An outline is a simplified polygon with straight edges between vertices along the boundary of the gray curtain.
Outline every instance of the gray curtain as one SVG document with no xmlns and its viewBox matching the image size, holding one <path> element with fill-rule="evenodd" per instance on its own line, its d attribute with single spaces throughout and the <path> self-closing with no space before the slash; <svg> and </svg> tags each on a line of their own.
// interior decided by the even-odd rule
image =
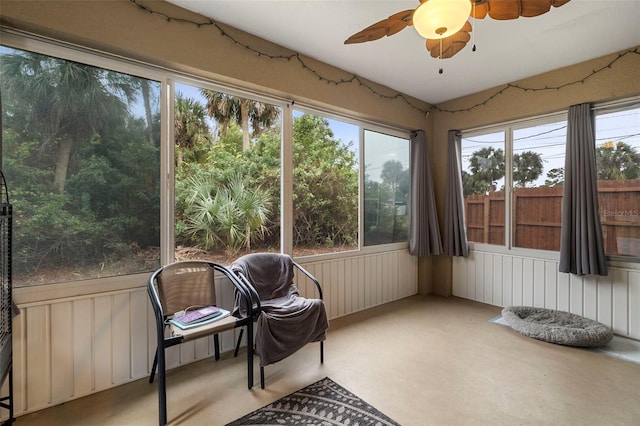
<svg viewBox="0 0 640 426">
<path fill-rule="evenodd" d="M 565 176 L 562 215 L 560 258 L 559 271 L 581 275 L 607 275 L 607 267 L 598 205 L 595 151 L 595 124 L 590 104 L 581 104 L 569 107 L 565 163 Z"/>
<path fill-rule="evenodd" d="M 422 130 L 411 132 L 411 218 L 409 244 L 410 254 L 415 256 L 438 255 L 442 253 L 442 246 L 437 214 L 433 185 L 425 134 Z"/>
<path fill-rule="evenodd" d="M 455 130 L 448 131 L 448 148 L 447 171 L 446 196 L 445 217 L 444 254 L 451 256 L 468 256 L 468 246 L 465 223 L 461 167 L 461 157 L 460 153 L 461 147 L 461 133 Z"/>
</svg>

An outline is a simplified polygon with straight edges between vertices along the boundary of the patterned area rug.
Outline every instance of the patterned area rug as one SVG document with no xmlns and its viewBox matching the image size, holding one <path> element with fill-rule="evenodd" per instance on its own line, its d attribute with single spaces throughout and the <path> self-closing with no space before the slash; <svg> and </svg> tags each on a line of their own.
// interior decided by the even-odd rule
<svg viewBox="0 0 640 426">
<path fill-rule="evenodd" d="M 257 425 L 347 425 L 353 426 L 374 425 L 384 426 L 391 425 L 400 425 L 327 377 L 319 381 L 280 399 L 235 421 L 231 422 L 226 426 Z"/>
</svg>

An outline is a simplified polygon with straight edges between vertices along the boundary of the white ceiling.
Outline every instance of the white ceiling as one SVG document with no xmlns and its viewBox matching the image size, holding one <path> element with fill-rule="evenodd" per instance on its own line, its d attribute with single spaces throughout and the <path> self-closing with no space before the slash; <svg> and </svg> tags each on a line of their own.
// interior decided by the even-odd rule
<svg viewBox="0 0 640 426">
<path fill-rule="evenodd" d="M 362 44 L 343 45 L 344 40 L 356 32 L 397 12 L 417 7 L 417 0 L 168 0 L 173 3 L 219 22 L 242 30 L 432 104 L 436 104 L 565 66 L 581 62 L 640 45 L 640 0 L 574 0 L 541 16 L 507 21 L 498 21 L 488 18 L 477 21 L 470 19 L 474 29 L 477 51 L 472 53 L 473 38 L 463 50 L 450 59 L 440 60 L 431 58 L 425 47 L 425 42 L 411 26 L 393 36 Z M 438 73 L 440 66 L 444 72 Z"/>
</svg>

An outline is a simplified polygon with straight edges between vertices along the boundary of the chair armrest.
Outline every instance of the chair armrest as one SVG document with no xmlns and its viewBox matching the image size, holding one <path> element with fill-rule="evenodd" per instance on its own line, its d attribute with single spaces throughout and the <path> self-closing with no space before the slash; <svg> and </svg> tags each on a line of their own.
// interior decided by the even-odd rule
<svg viewBox="0 0 640 426">
<path fill-rule="evenodd" d="M 319 295 L 319 299 L 322 300 L 323 298 L 322 288 L 319 282 L 313 275 L 300 265 L 297 262 L 293 261 L 293 265 L 299 270 L 307 276 L 315 285 L 318 291 Z"/>
<path fill-rule="evenodd" d="M 151 275 L 147 283 L 147 291 L 150 298 L 156 322 L 158 329 L 159 336 L 164 328 L 165 319 L 166 315 L 164 314 L 162 306 L 158 292 L 155 283 L 157 276 L 161 273 L 161 269 L 158 269 Z"/>
<path fill-rule="evenodd" d="M 249 317 L 258 316 L 261 311 L 261 307 L 260 298 L 257 292 L 242 272 L 238 270 L 233 271 L 239 283 L 243 288 L 244 292 L 248 295 L 246 296 L 245 301 L 249 310 Z"/>
<path fill-rule="evenodd" d="M 231 282 L 241 296 L 248 308 L 248 318 L 252 318 L 259 313 L 261 308 L 257 294 L 253 288 L 246 283 L 246 279 L 240 274 L 235 273 L 228 268 L 218 264 L 213 264 L 215 270 L 222 272 Z M 257 300 L 257 309 L 252 302 L 254 298 Z"/>
</svg>

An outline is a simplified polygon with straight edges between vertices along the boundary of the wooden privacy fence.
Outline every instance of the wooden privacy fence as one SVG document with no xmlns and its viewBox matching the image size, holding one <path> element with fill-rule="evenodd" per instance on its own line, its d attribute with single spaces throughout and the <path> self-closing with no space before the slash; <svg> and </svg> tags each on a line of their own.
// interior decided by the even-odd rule
<svg viewBox="0 0 640 426">
<path fill-rule="evenodd" d="M 563 187 L 539 187 L 537 188 L 516 188 L 513 192 L 512 204 L 513 218 L 513 246 L 517 247 L 559 251 L 560 247 L 561 218 Z M 640 180 L 598 181 L 598 199 L 606 253 L 614 255 L 623 255 L 640 256 Z M 465 198 L 465 215 L 468 241 L 505 245 L 505 196 L 503 190 L 483 195 L 470 195 Z"/>
</svg>

